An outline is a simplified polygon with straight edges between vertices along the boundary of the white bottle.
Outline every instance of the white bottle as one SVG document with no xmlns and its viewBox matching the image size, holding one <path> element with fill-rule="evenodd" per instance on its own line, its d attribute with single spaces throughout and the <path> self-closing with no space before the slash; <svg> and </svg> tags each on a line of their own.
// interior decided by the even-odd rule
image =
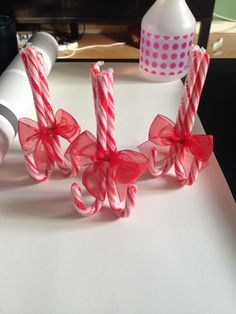
<svg viewBox="0 0 236 314">
<path fill-rule="evenodd" d="M 0 77 L 0 165 L 5 155 L 17 132 L 18 126 L 18 119 L 24 116 L 33 104 L 33 99 L 31 89 L 20 54 L 18 54 L 13 60 Z M 36 49 L 42 53 L 43 57 L 46 74 L 50 74 L 49 73 L 56 60 L 58 52 L 58 44 L 54 37 L 47 33 L 43 32 L 39 32 L 32 36 L 29 41 Z"/>
<path fill-rule="evenodd" d="M 188 70 L 189 58 L 189 53 L 193 43 L 193 37 L 195 33 L 196 21 L 185 1 L 186 0 L 157 0 L 144 16 L 142 20 L 141 31 L 140 56 L 139 65 L 140 70 L 146 78 L 154 81 L 163 82 L 173 81 L 181 78 L 185 76 Z"/>
</svg>

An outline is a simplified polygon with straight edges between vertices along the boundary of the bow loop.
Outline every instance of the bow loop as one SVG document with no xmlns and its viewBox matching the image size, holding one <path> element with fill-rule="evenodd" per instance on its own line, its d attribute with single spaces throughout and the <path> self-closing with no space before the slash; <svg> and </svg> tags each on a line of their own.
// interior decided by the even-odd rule
<svg viewBox="0 0 236 314">
<path fill-rule="evenodd" d="M 183 128 L 180 135 L 175 123 L 166 117 L 161 115 L 157 115 L 150 127 L 149 134 L 149 141 L 159 146 L 160 146 L 160 151 L 161 153 L 165 146 L 168 147 L 168 151 L 171 151 L 170 147 L 175 147 L 174 151 L 177 151 L 178 148 L 182 150 L 189 150 L 194 157 L 200 161 L 207 162 L 213 150 L 213 137 L 210 135 L 194 135 L 190 132 L 186 132 Z M 149 150 L 151 149 L 151 145 L 146 144 L 146 148 L 149 146 Z"/>
<path fill-rule="evenodd" d="M 160 175 L 165 174 L 175 163 L 175 170 L 178 175 L 182 172 L 181 176 L 185 178 L 189 178 L 191 172 L 197 162 L 199 166 L 199 171 L 205 167 L 213 151 L 213 137 L 210 135 L 194 135 L 190 132 L 186 130 L 184 124 L 181 125 L 181 129 L 178 129 L 176 124 L 166 117 L 158 114 L 151 125 L 149 132 L 149 140 L 139 146 L 139 150 L 143 153 L 150 159 L 149 170 L 154 175 Z M 176 159 L 178 159 L 178 163 L 176 163 Z M 155 165 L 155 168 L 151 165 Z M 180 167 L 177 165 L 179 163 Z"/>
<path fill-rule="evenodd" d="M 134 182 L 145 170 L 148 163 L 148 159 L 143 154 L 129 150 L 117 151 L 108 150 L 106 151 L 98 145 L 96 139 L 89 131 L 85 131 L 78 136 L 71 144 L 67 150 L 66 155 L 68 159 L 78 158 L 78 164 L 81 166 L 88 166 L 84 172 L 83 175 L 82 181 L 88 192 L 92 195 L 97 198 L 99 197 L 100 184 L 107 176 L 111 176 L 111 179 L 115 181 L 120 200 L 122 201 L 125 199 L 128 185 Z M 101 181 L 100 175 L 104 176 Z"/>
<path fill-rule="evenodd" d="M 50 129 L 47 128 L 41 124 L 36 122 L 33 120 L 27 118 L 23 118 L 19 120 L 19 140 L 21 145 L 23 149 L 26 153 L 34 153 L 34 158 L 36 166 L 39 171 L 45 170 L 56 161 L 58 160 L 57 156 L 53 148 Z"/>
<path fill-rule="evenodd" d="M 190 151 L 195 157 L 197 159 L 201 161 L 206 162 L 208 161 L 212 153 L 213 149 L 213 136 L 211 135 L 191 135 L 187 140 L 186 146 L 188 147 Z"/>
<path fill-rule="evenodd" d="M 116 152 L 116 157 L 112 159 L 111 167 L 111 171 L 112 179 L 115 181 L 118 193 L 119 198 L 122 203 L 126 198 L 127 190 L 129 185 L 135 182 L 138 177 L 142 175 L 146 168 L 148 163 L 148 159 L 144 155 L 134 151 L 128 150 L 124 150 Z"/>
<path fill-rule="evenodd" d="M 114 178 L 117 181 L 124 184 L 129 184 L 133 182 L 145 171 L 147 164 L 148 160 L 147 159 L 144 155 L 134 151 L 128 150 L 121 150 L 123 151 L 118 151 L 116 154 L 116 158 L 113 157 L 111 166 L 112 166 Z"/>
<path fill-rule="evenodd" d="M 39 126 L 37 122 L 33 120 L 26 118 L 21 118 L 19 121 L 18 127 L 19 133 L 18 131 L 19 136 L 19 140 L 23 150 L 28 153 L 29 153 L 32 151 L 36 144 L 39 139 Z"/>
<path fill-rule="evenodd" d="M 56 121 L 54 129 L 55 135 L 58 135 L 64 138 L 71 143 L 80 133 L 80 127 L 76 120 L 67 112 L 62 109 L 59 109 L 56 113 L 55 117 L 55 121 Z"/>
<path fill-rule="evenodd" d="M 79 135 L 70 145 L 67 150 L 65 154 L 65 157 L 70 160 L 73 159 L 77 159 L 80 166 L 88 166 L 93 164 L 97 159 L 97 141 L 93 134 L 88 131 L 85 131 Z"/>
<path fill-rule="evenodd" d="M 172 143 L 175 139 L 174 128 L 175 125 L 173 121 L 172 121 L 166 117 L 158 114 L 152 123 L 149 132 L 149 140 L 154 143 L 158 145 L 164 146 L 168 146 L 172 144 Z"/>
</svg>

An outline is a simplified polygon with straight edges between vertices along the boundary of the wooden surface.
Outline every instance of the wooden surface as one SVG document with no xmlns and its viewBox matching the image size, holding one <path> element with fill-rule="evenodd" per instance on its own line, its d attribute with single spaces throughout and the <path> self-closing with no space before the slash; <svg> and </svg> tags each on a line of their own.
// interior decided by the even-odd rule
<svg viewBox="0 0 236 314">
<path fill-rule="evenodd" d="M 81 40 L 79 42 L 79 49 L 75 51 L 75 52 L 72 58 L 79 59 L 139 59 L 139 49 L 134 47 L 129 44 L 127 34 L 99 34 L 85 33 Z M 236 58 L 236 33 L 212 33 L 210 37 L 207 50 L 212 58 Z M 213 43 L 221 38 L 223 38 L 224 44 L 220 51 L 216 55 L 213 51 Z M 72 54 L 73 51 L 64 51 L 59 53 L 60 57 L 65 57 Z M 110 45 L 117 44 L 120 43 L 125 43 L 121 45 L 109 46 Z M 85 47 L 88 47 L 87 49 L 78 50 Z M 197 38 L 195 38 L 195 42 L 197 42 Z M 101 46 L 99 45 L 109 45 L 107 46 Z M 90 46 L 96 46 L 94 47 L 89 47 Z"/>
<path fill-rule="evenodd" d="M 230 33 L 226 34 L 222 33 L 213 33 L 210 35 L 210 39 L 208 45 L 208 49 L 207 49 L 209 53 L 212 58 L 236 58 L 236 33 Z M 224 42 L 223 46 L 221 49 L 221 53 L 217 54 L 215 54 L 213 53 L 213 49 L 212 47 L 213 43 L 220 39 L 221 38 L 223 38 L 223 42 Z"/>
</svg>

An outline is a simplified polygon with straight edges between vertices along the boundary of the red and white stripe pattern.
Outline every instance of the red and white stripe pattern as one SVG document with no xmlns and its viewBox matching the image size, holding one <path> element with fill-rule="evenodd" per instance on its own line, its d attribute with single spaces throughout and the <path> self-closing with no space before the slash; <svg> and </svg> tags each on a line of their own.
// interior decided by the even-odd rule
<svg viewBox="0 0 236 314">
<path fill-rule="evenodd" d="M 181 101 L 176 121 L 175 127 L 177 132 L 181 137 L 191 133 L 194 125 L 198 107 L 201 94 L 204 84 L 209 64 L 209 56 L 204 49 L 197 46 L 195 46 L 191 52 L 189 69 L 183 89 Z M 154 147 L 152 149 L 148 167 L 151 174 L 156 177 L 164 175 L 169 171 L 173 164 L 175 165 L 175 170 L 177 178 L 182 184 L 189 185 L 193 184 L 197 178 L 198 174 L 202 167 L 202 162 L 199 160 L 194 160 L 188 175 L 186 174 L 183 166 L 185 154 L 185 150 L 180 143 L 170 148 L 169 157 L 161 163 L 158 160 L 158 149 Z"/>
<path fill-rule="evenodd" d="M 152 176 L 155 177 L 163 176 L 163 175 L 167 174 L 170 169 L 173 165 L 176 157 L 176 153 L 174 148 L 172 146 L 170 149 L 169 155 L 162 163 L 158 162 L 158 152 L 157 148 L 153 147 L 151 151 L 151 156 L 150 154 L 149 160 L 148 169 Z M 157 164 L 161 163 L 160 164 L 160 165 Z"/>
<path fill-rule="evenodd" d="M 106 152 L 107 148 L 107 90 L 103 83 L 104 77 L 104 73 L 100 71 L 99 67 L 103 63 L 99 62 L 94 65 L 91 65 L 90 70 L 92 85 L 93 89 L 94 103 L 97 122 L 97 142 L 100 149 Z M 71 188 L 72 194 L 77 211 L 83 216 L 90 216 L 96 214 L 101 208 L 104 202 L 106 194 L 106 187 L 107 167 L 106 163 L 103 163 L 100 170 L 98 181 L 99 191 L 99 195 L 92 205 L 88 206 L 85 205 L 82 198 L 81 189 L 78 184 L 74 183 Z"/>
<path fill-rule="evenodd" d="M 42 97 L 42 92 L 40 86 L 40 79 L 39 74 L 37 68 L 38 68 L 37 63 L 37 55 L 35 50 L 31 49 L 27 46 L 24 50 L 21 50 L 21 54 L 22 60 L 25 66 L 25 68 L 31 87 L 35 106 L 37 118 L 39 123 L 45 127 L 47 127 L 47 121 L 44 108 Z M 29 154 L 25 154 L 25 159 L 26 167 L 31 177 L 38 182 L 41 182 L 47 179 L 52 169 L 49 170 L 44 173 L 39 172 L 35 163 L 33 154 Z"/>
<path fill-rule="evenodd" d="M 186 106 L 187 110 L 184 116 L 184 121 L 177 118 L 176 126 L 179 130 L 183 130 L 187 133 L 191 133 L 194 125 L 198 107 L 200 98 L 206 77 L 209 64 L 209 56 L 202 47 L 202 49 L 196 46 L 193 50 L 191 58 L 190 69 L 186 79 L 187 81 L 185 85 L 187 92 L 188 97 Z M 183 165 L 185 150 L 180 147 L 176 156 L 175 165 L 175 170 L 177 178 L 182 184 L 187 185 L 191 185 L 195 182 L 202 167 L 202 161 L 194 159 L 190 170 L 187 176 L 184 170 Z M 181 106 L 180 109 L 181 112 Z"/>
<path fill-rule="evenodd" d="M 209 60 L 209 55 L 206 53 L 204 49 L 196 48 L 193 51 L 194 56 L 193 57 L 194 75 L 192 85 L 193 85 L 190 99 L 189 100 L 189 104 L 187 112 L 185 118 L 185 128 L 187 132 L 192 132 L 193 127 L 194 125 L 199 103 L 200 98 L 205 81 L 208 69 L 210 58 Z"/>
<path fill-rule="evenodd" d="M 105 153 L 116 152 L 115 116 L 114 108 L 113 85 L 113 71 L 110 69 L 100 72 L 100 66 L 103 62 L 98 62 L 90 66 L 90 71 L 93 90 L 94 102 L 97 124 L 97 138 L 98 148 Z M 104 202 L 106 194 L 108 195 L 108 199 L 112 210 L 118 217 L 126 217 L 130 216 L 131 211 L 135 204 L 135 199 L 137 192 L 136 184 L 132 184 L 128 187 L 127 196 L 124 209 L 119 200 L 116 184 L 113 178 L 113 173 L 109 162 L 103 162 L 100 171 L 98 180 L 99 194 L 97 198 L 92 205 L 88 206 L 85 205 L 82 198 L 81 190 L 78 184 L 74 183 L 71 188 L 74 201 L 77 211 L 83 216 L 90 216 L 96 214 L 101 208 Z"/>
<path fill-rule="evenodd" d="M 25 49 L 21 50 L 21 55 L 29 81 L 31 86 L 34 102 L 36 113 L 38 120 L 38 122 L 44 126 L 45 127 L 47 127 L 47 122 L 42 95 L 42 91 L 40 85 L 40 79 L 38 69 L 37 53 L 36 50 L 29 46 L 28 45 Z"/>
<path fill-rule="evenodd" d="M 38 66 L 38 71 L 40 79 L 40 85 L 42 93 L 42 98 L 44 106 L 46 119 L 47 119 L 47 124 L 48 128 L 52 128 L 55 124 L 55 118 L 54 114 L 50 97 L 49 87 L 48 84 L 46 74 L 43 63 L 43 58 L 41 53 L 37 52 Z M 62 173 L 66 175 L 73 175 L 73 168 L 72 166 L 72 170 L 69 168 L 65 161 L 64 155 L 62 151 L 61 146 L 59 139 L 57 135 L 52 135 L 51 137 L 54 151 L 57 157 L 57 164 Z"/>
<path fill-rule="evenodd" d="M 28 76 L 32 91 L 38 122 L 46 128 L 52 128 L 55 124 L 55 119 L 51 103 L 48 84 L 43 64 L 43 59 L 42 54 L 36 51 L 31 45 L 27 45 L 26 48 L 21 50 L 21 56 L 24 63 L 26 72 Z M 35 180 L 39 182 L 46 180 L 53 170 L 53 165 L 50 165 L 50 169 L 46 169 L 44 173 L 39 172 L 35 163 L 33 154 L 25 154 L 25 158 L 26 166 L 30 175 Z M 73 174 L 73 170 L 70 169 L 65 162 L 64 156 L 62 152 L 61 147 L 58 136 L 52 136 L 53 149 L 57 157 L 57 163 L 60 169 L 64 174 L 68 175 Z"/>
<path fill-rule="evenodd" d="M 137 193 L 137 189 L 135 184 L 133 184 L 128 187 L 126 200 L 124 209 L 119 199 L 118 193 L 115 181 L 114 182 L 112 170 L 109 166 L 107 177 L 107 192 L 108 198 L 112 211 L 119 217 L 129 217 L 133 208 L 135 204 L 135 198 Z M 116 143 L 115 124 L 114 98 L 113 91 L 113 71 L 109 69 L 105 71 L 104 80 L 103 79 L 104 86 L 108 92 L 107 97 L 107 102 L 108 106 L 107 111 L 108 112 L 107 119 L 107 149 L 110 151 L 116 151 L 117 147 Z"/>
<path fill-rule="evenodd" d="M 47 170 L 43 173 L 39 172 L 35 163 L 34 156 L 31 154 L 27 154 L 27 152 L 24 156 L 25 160 L 26 168 L 28 172 L 33 179 L 38 182 L 42 182 L 46 180 L 49 176 L 53 170 L 54 169 L 45 169 Z"/>
</svg>

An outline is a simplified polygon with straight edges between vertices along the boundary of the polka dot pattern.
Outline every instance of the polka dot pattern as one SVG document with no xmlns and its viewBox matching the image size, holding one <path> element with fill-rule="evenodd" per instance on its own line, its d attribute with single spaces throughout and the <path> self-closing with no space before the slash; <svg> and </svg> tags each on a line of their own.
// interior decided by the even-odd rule
<svg viewBox="0 0 236 314">
<path fill-rule="evenodd" d="M 142 29 L 141 35 L 140 58 L 140 68 L 144 70 L 144 71 L 153 75 L 170 76 L 176 75 L 181 77 L 181 76 L 185 75 L 188 69 L 189 56 L 190 50 L 192 46 L 194 33 L 189 34 L 185 34 L 182 36 L 161 36 L 158 34 L 152 34 Z"/>
</svg>

